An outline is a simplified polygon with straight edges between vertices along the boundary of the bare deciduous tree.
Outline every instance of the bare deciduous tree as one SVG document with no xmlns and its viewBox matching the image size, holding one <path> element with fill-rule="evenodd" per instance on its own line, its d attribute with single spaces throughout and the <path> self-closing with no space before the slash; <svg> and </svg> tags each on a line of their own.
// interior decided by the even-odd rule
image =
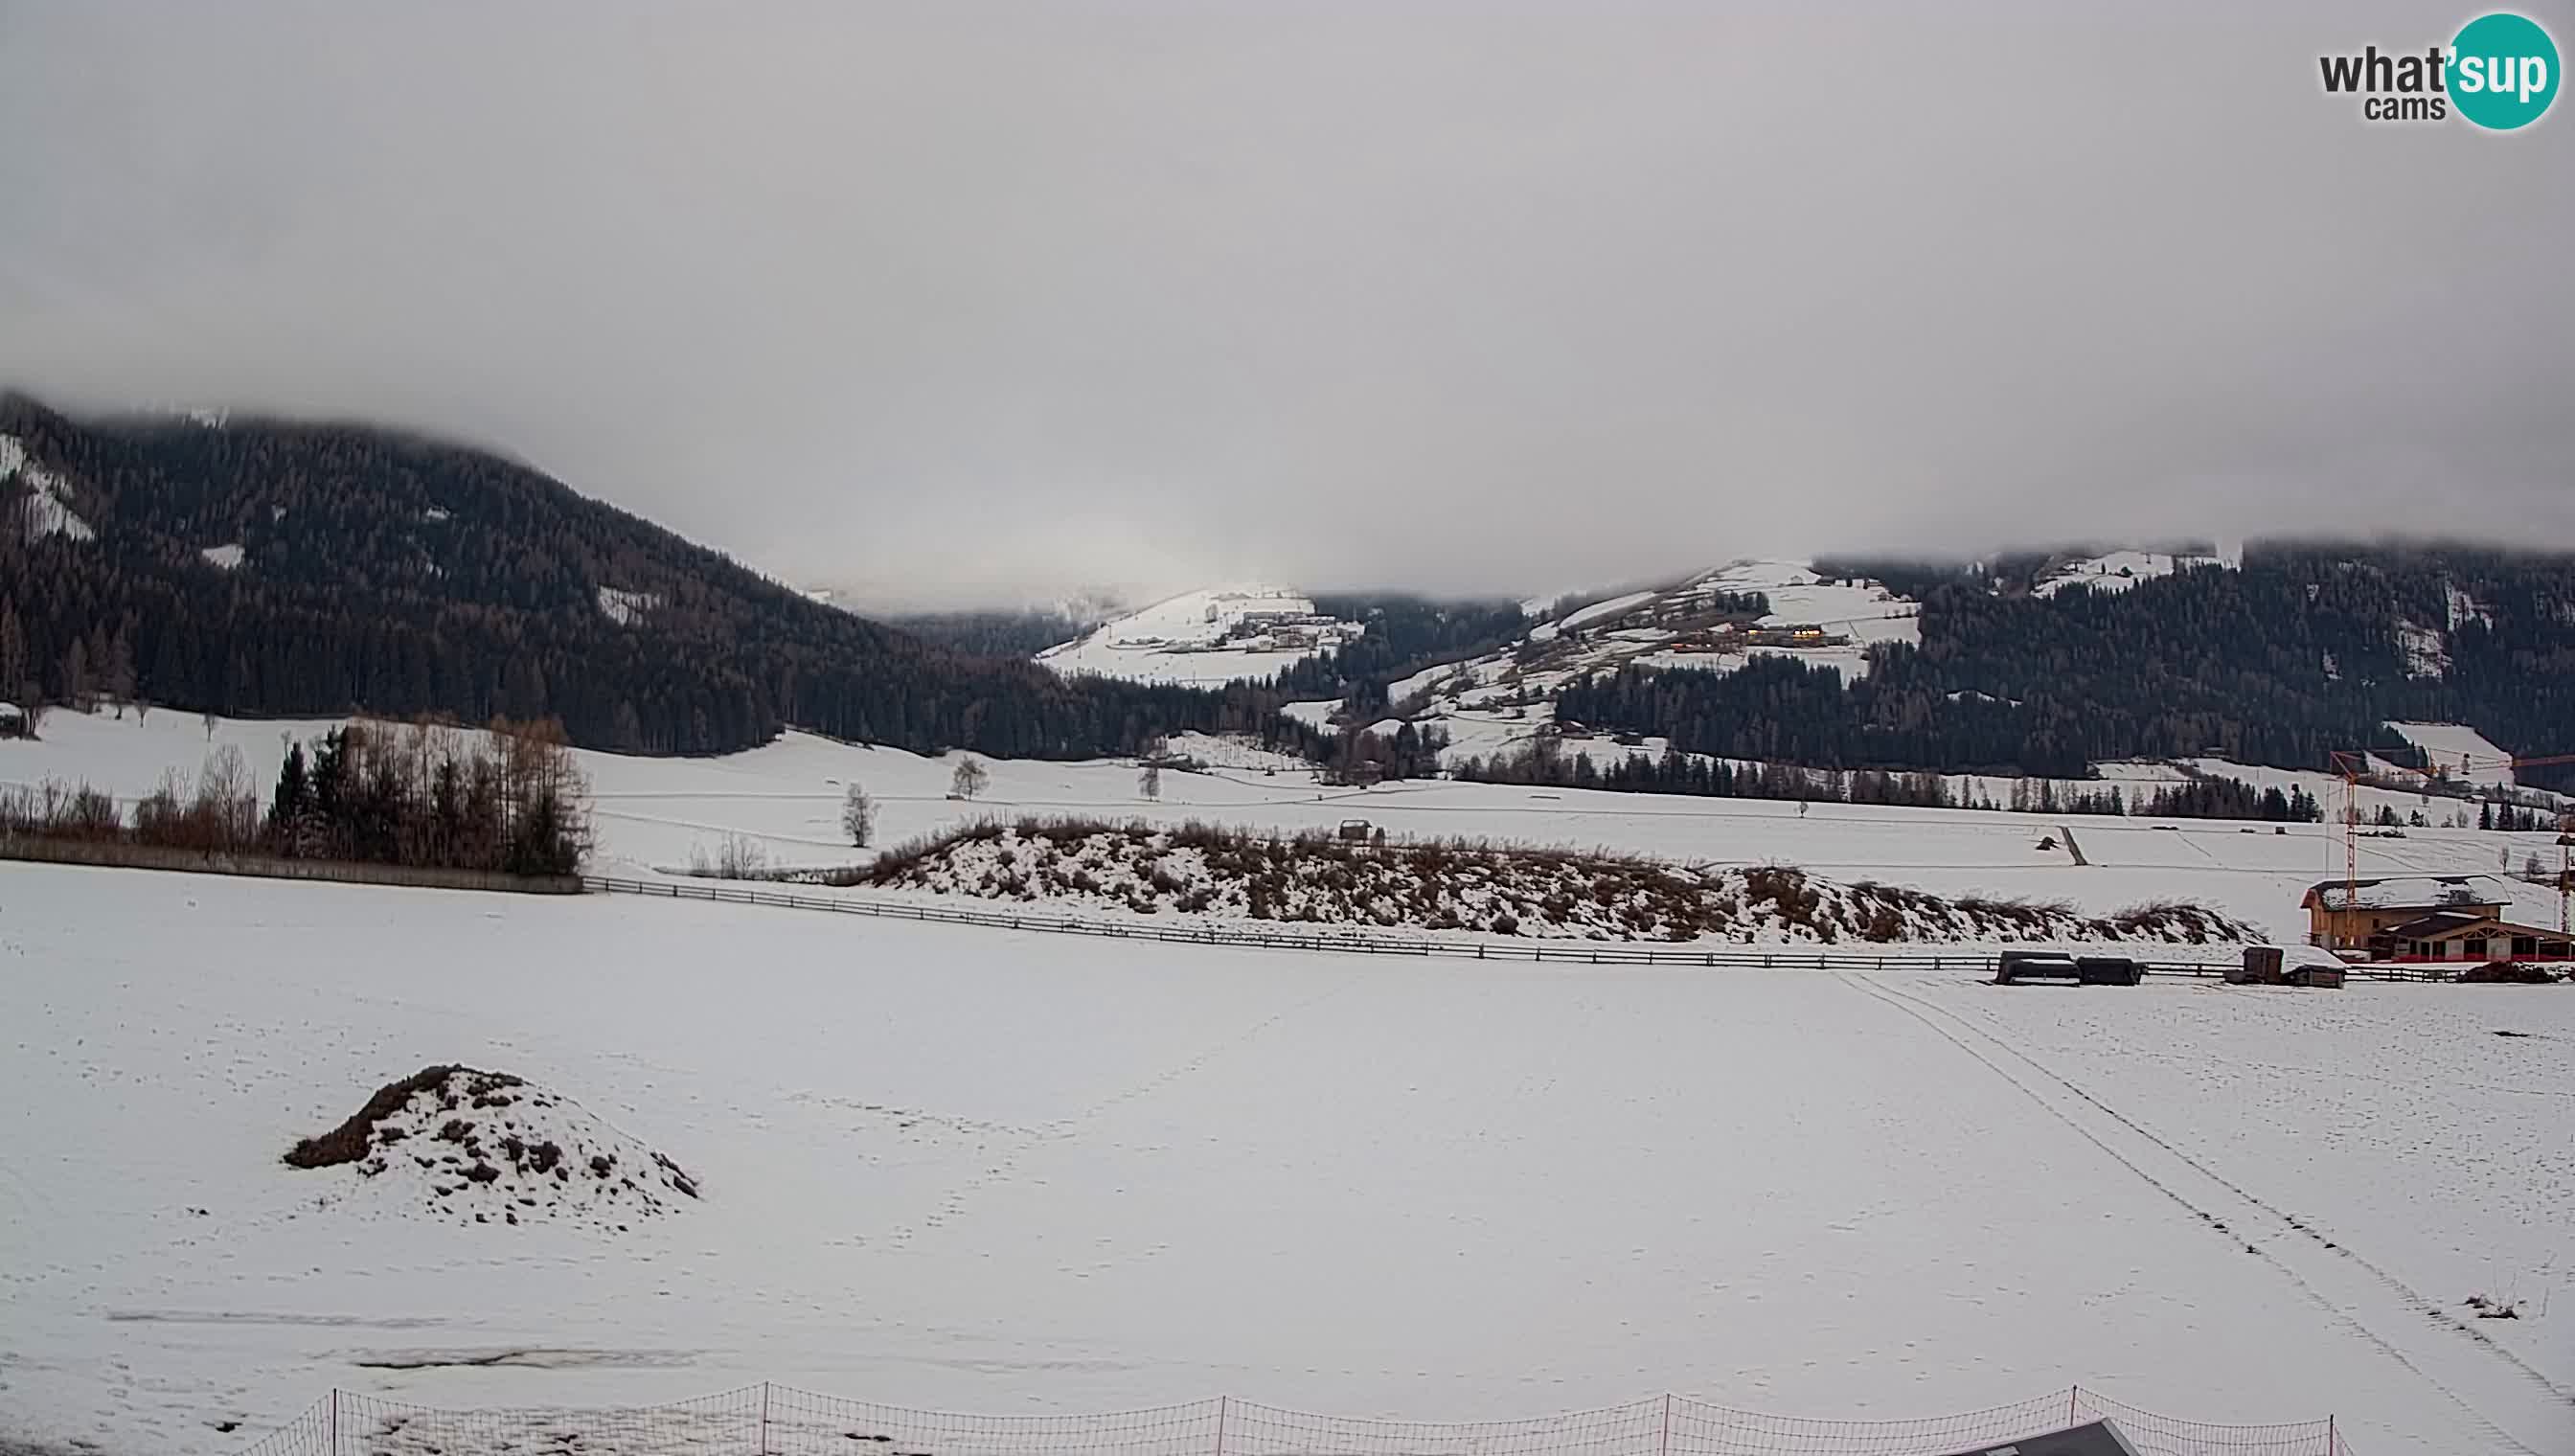
<svg viewBox="0 0 2575 1456">
<path fill-rule="evenodd" d="M 979 758 L 969 755 L 961 759 L 953 772 L 950 793 L 955 797 L 971 800 L 978 796 L 990 783 L 989 771 Z"/>
<path fill-rule="evenodd" d="M 1142 796 L 1150 800 L 1159 801 L 1162 789 L 1162 766 L 1160 762 L 1149 759 L 1142 766 L 1139 777 L 1139 790 Z"/>
<path fill-rule="evenodd" d="M 874 833 L 877 809 L 876 803 L 858 783 L 848 785 L 843 804 L 841 819 L 842 826 L 855 846 L 866 847 L 871 843 Z"/>
<path fill-rule="evenodd" d="M 248 846 L 258 837 L 260 808 L 256 784 L 244 754 L 238 746 L 229 744 L 205 757 L 199 777 L 198 809 L 214 821 L 219 835 L 226 846 Z"/>
<path fill-rule="evenodd" d="M 703 845 L 692 844 L 690 873 L 699 877 L 744 878 L 764 877 L 769 867 L 769 857 L 766 847 L 758 840 L 739 832 L 727 834 L 710 857 Z"/>
</svg>

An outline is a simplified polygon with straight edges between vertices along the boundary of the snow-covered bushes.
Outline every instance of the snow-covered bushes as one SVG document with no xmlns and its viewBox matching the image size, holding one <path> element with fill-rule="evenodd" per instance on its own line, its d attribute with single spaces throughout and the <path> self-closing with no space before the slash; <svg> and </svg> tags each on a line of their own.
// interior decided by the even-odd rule
<svg viewBox="0 0 2575 1456">
<path fill-rule="evenodd" d="M 1953 901 L 1889 884 L 1835 882 L 1778 864 L 1697 870 L 1638 856 L 1448 838 L 1375 845 L 1313 830 L 1291 835 L 1191 822 L 1176 826 L 1060 818 L 980 821 L 889 849 L 851 882 L 999 899 L 1245 920 L 1471 931 L 1553 938 L 1744 942 L 2120 940 L 2217 941 L 2259 938 L 2254 928 L 2194 904 L 2154 904 L 2106 917 L 2085 917 L 2066 904 L 1971 898 Z"/>
</svg>

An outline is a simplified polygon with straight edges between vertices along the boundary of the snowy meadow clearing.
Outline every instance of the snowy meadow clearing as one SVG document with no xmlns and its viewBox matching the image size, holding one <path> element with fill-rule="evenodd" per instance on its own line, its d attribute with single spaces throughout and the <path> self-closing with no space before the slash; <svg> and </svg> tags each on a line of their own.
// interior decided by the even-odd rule
<svg viewBox="0 0 2575 1456">
<path fill-rule="evenodd" d="M 1096 1411 L 1229 1393 L 1307 1409 L 1453 1419 L 1530 1415 L 1675 1389 L 1788 1414 L 1901 1417 L 1964 1410 L 2079 1382 L 2128 1403 L 2218 1422 L 2337 1417 L 2366 1455 L 2575 1450 L 2574 994 L 2562 987 L 2368 986 L 2331 994 L 2156 982 L 2137 989 L 1991 988 L 1964 977 L 1510 967 L 1130 943 L 625 898 L 549 899 L 7 864 L 0 889 L 0 1434 L 126 1451 L 231 1452 L 334 1385 L 432 1405 L 609 1404 L 676 1398 L 768 1379 L 910 1406 L 1006 1412 Z M 699 1193 L 646 1220 L 430 1217 L 419 1179 L 283 1166 L 281 1153 L 349 1116 L 379 1084 L 446 1061 L 510 1073 L 686 1170 Z M 2475 1319 L 2469 1297 L 2517 1301 L 2521 1319 Z"/>
</svg>

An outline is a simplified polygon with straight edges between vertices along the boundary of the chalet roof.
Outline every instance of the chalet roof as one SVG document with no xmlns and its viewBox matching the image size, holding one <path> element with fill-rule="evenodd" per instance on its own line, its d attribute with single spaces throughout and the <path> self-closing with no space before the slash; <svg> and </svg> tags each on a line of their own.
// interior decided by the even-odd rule
<svg viewBox="0 0 2575 1456">
<path fill-rule="evenodd" d="M 2561 932 L 2553 928 L 2512 923 L 2493 915 L 2460 910 L 2443 910 L 2382 929 L 2377 935 L 2392 939 L 2436 939 L 2471 930 L 2485 929 L 2511 935 L 2525 935 L 2553 940 L 2561 937 Z"/>
<path fill-rule="evenodd" d="M 2459 930 L 2489 922 L 2491 917 L 2480 912 L 2465 910 L 2440 910 L 2386 927 L 2378 933 L 2390 937 L 2404 939 L 2434 938 Z"/>
<path fill-rule="evenodd" d="M 2352 909 L 2375 910 L 2433 909 L 2470 905 L 2500 906 L 2510 901 L 2510 892 L 2493 876 L 2481 874 L 2404 876 L 2352 880 L 2348 898 L 2343 879 L 2316 882 L 2302 898 L 2302 905 L 2333 910 Z"/>
</svg>

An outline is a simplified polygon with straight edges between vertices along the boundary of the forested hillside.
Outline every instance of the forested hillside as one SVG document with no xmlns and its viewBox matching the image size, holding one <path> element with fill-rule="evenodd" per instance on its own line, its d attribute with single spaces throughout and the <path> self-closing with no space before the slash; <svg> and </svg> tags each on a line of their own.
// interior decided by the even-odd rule
<svg viewBox="0 0 2575 1456">
<path fill-rule="evenodd" d="M 219 429 L 179 420 L 76 421 L 14 394 L 1 397 L 0 696 L 64 703 L 98 692 L 238 715 L 443 714 L 467 721 L 559 718 L 577 744 L 643 752 L 719 752 L 761 743 L 787 725 L 912 748 L 963 746 L 1010 756 L 1076 756 L 1132 750 L 1167 730 L 1237 728 L 1283 733 L 1269 695 L 1246 688 L 1219 694 L 1109 682 L 1068 683 L 1024 661 L 954 652 L 812 601 L 715 553 L 490 453 L 371 428 L 234 420 Z"/>
<path fill-rule="evenodd" d="M 885 617 L 886 625 L 935 645 L 974 655 L 1031 658 L 1049 648 L 1078 639 L 1098 623 L 1050 609 L 1025 609 L 902 614 Z"/>
<path fill-rule="evenodd" d="M 1365 623 L 1367 631 L 1353 642 L 1291 666 L 1277 678 L 1277 687 L 1289 699 L 1343 698 L 1345 711 L 1355 715 L 1387 707 L 1386 685 L 1422 669 L 1491 651 L 1526 630 L 1527 619 L 1515 602 L 1495 599 L 1433 600 L 1402 593 L 1317 594 L 1313 599 L 1317 611 L 1335 619 Z"/>
<path fill-rule="evenodd" d="M 2079 776 L 2100 759 L 2216 753 L 2241 762 L 2321 769 L 2331 749 L 2370 746 L 2403 757 L 2387 722 L 2466 723 L 2517 753 L 2575 751 L 2575 557 L 2522 555 L 2482 549 L 2270 545 L 2250 549 L 2240 570 L 2198 568 L 2110 593 L 2077 587 L 2048 598 L 2010 594 L 1935 568 L 1922 571 L 1921 643 L 1873 649 L 1867 675 L 1855 682 L 1787 659 L 1755 660 L 1735 674 L 1631 669 L 1565 688 L 1559 714 L 1601 728 L 1669 736 L 1682 749 L 1827 767 L 2011 772 Z M 2562 768 L 2525 771 L 2525 783 L 2575 787 L 2575 776 Z"/>
<path fill-rule="evenodd" d="M 231 714 L 559 718 L 578 744 L 642 752 L 717 752 L 758 744 L 788 725 L 912 748 L 962 746 L 1014 757 L 1134 752 L 1169 730 L 1238 728 L 1321 758 L 1332 745 L 1275 713 L 1283 700 L 1340 697 L 1360 716 L 1384 708 L 1385 684 L 1431 664 L 1500 649 L 1526 627 L 1513 604 L 1370 594 L 1316 600 L 1368 633 L 1270 682 L 1213 692 L 1060 676 L 1026 661 L 1031 643 L 1064 630 L 1045 614 L 961 614 L 925 622 L 944 644 L 831 608 L 525 467 L 471 448 L 370 428 L 271 422 L 75 421 L 17 395 L 0 402 L 0 698 L 62 703 L 100 694 Z M 1563 687 L 1557 714 L 1609 730 L 1664 735 L 1684 750 L 1821 767 L 2081 775 L 2103 758 L 2216 754 L 2245 762 L 2314 769 L 2337 747 L 2397 748 L 2388 721 L 2463 722 L 2518 752 L 2575 751 L 2575 558 L 2465 548 L 2253 547 L 2239 569 L 2197 568 L 2104 591 L 2077 584 L 2043 597 L 2020 589 L 2042 557 L 1993 559 L 1981 568 L 1875 562 L 1868 573 L 1920 594 L 1920 645 L 1880 644 L 1858 681 L 1786 658 L 1756 658 L 1733 674 L 1632 668 Z M 2575 788 L 2575 772 L 2531 769 L 2524 781 Z"/>
</svg>

